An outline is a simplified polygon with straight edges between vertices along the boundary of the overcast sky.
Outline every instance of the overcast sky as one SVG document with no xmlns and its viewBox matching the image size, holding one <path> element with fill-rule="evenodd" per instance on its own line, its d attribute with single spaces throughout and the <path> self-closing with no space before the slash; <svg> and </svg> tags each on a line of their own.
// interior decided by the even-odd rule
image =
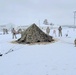
<svg viewBox="0 0 76 75">
<path fill-rule="evenodd" d="M 74 12 L 76 9 L 76 0 L 0 0 L 0 24 L 15 23 L 13 24 L 20 25 L 26 25 L 30 24 L 35 23 L 39 24 L 39 20 L 40 20 L 40 24 L 42 24 L 45 18 L 46 20 L 47 18 L 48 22 L 50 22 L 51 24 L 51 22 L 58 25 L 62 25 L 66 24 L 64 25 L 68 24 L 73 25 L 74 23 Z"/>
</svg>

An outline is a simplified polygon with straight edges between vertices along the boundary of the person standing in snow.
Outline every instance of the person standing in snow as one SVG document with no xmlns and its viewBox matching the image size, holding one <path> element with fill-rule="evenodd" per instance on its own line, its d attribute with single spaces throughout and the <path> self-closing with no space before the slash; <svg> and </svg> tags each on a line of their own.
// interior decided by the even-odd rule
<svg viewBox="0 0 76 75">
<path fill-rule="evenodd" d="M 6 29 L 6 34 L 8 34 L 8 29 Z"/>
<path fill-rule="evenodd" d="M 76 38 L 74 41 L 75 46 L 76 48 Z"/>
<path fill-rule="evenodd" d="M 48 36 L 50 32 L 50 28 L 48 26 L 46 29 L 46 33 Z"/>
<path fill-rule="evenodd" d="M 5 34 L 5 28 L 3 28 L 3 34 Z"/>
<path fill-rule="evenodd" d="M 53 32 L 53 36 L 54 34 L 56 38 L 56 30 L 54 28 Z"/>
<path fill-rule="evenodd" d="M 61 25 L 58 29 L 58 33 L 59 37 L 62 36 L 62 29 Z"/>
<path fill-rule="evenodd" d="M 16 31 L 13 27 L 12 32 L 12 36 L 13 40 L 15 36 L 15 39 L 17 39 L 16 35 Z"/>
</svg>

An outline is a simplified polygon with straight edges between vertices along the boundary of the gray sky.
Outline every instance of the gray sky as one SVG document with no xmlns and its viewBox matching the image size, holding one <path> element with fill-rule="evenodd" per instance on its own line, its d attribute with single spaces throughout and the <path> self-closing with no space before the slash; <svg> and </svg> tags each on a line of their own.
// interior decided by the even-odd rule
<svg viewBox="0 0 76 75">
<path fill-rule="evenodd" d="M 51 22 L 58 25 L 62 24 L 60 25 L 69 24 L 74 24 L 74 12 L 76 9 L 76 0 L 0 0 L 0 24 L 15 23 L 13 24 L 20 25 L 26 25 L 30 24 L 35 23 L 39 24 L 39 20 L 40 20 L 40 24 L 42 24 L 44 20 L 45 19 L 49 20 L 47 21 L 51 23 Z"/>
</svg>

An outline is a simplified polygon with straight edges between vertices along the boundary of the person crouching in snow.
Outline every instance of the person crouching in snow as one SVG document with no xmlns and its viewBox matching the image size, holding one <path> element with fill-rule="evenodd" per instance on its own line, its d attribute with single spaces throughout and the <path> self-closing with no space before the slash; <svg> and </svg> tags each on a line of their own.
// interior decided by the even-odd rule
<svg viewBox="0 0 76 75">
<path fill-rule="evenodd" d="M 75 46 L 76 48 L 76 38 L 74 41 Z"/>
<path fill-rule="evenodd" d="M 12 35 L 13 37 L 12 36 L 13 40 L 15 36 L 15 39 L 17 39 L 16 35 L 16 31 L 13 27 L 12 31 Z"/>
</svg>

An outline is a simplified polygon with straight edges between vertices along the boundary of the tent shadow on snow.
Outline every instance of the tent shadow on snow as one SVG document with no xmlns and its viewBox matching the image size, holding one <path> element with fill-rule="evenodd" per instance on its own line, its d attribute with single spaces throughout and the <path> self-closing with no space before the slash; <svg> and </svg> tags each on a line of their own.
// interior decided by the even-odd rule
<svg viewBox="0 0 76 75">
<path fill-rule="evenodd" d="M 22 38 L 20 38 L 15 42 L 20 43 L 22 43 L 25 44 L 23 43 L 28 44 L 35 43 L 48 42 L 48 43 L 54 41 L 53 37 L 49 35 L 48 35 L 41 30 L 36 24 L 32 24 L 31 26 L 24 31 L 22 32 L 21 37 Z"/>
</svg>

